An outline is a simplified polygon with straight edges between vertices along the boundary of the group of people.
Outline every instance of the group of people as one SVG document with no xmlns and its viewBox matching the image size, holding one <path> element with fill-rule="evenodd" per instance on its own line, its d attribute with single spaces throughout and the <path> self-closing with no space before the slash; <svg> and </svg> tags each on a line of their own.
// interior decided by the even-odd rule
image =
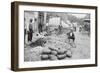
<svg viewBox="0 0 100 73">
<path fill-rule="evenodd" d="M 42 32 L 39 32 L 39 30 L 37 31 L 37 29 L 39 29 L 39 27 L 36 28 L 34 29 L 35 26 L 34 26 L 36 21 L 37 22 L 36 19 L 33 20 L 33 19 L 31 19 L 29 20 L 28 28 L 24 28 L 24 42 L 25 44 L 30 43 L 30 44 L 41 38 L 43 38 L 43 35 Z M 25 43 L 27 41 L 27 43 Z M 27 34 L 27 37 L 26 37 Z M 27 40 L 25 41 L 25 40 Z"/>
<path fill-rule="evenodd" d="M 29 22 L 29 27 L 28 25 L 29 30 L 27 31 L 26 27 L 24 30 L 24 41 L 26 37 L 25 38 L 26 33 L 28 35 L 27 40 L 28 42 L 32 42 L 33 34 L 34 33 L 33 26 L 34 28 L 33 23 L 33 19 L 30 19 Z M 68 40 L 70 43 L 72 39 L 73 43 L 75 40 L 75 35 L 73 30 L 71 29 L 67 34 L 68 38 Z M 61 26 L 59 26 L 59 29 L 61 29 Z M 38 36 L 38 35 L 37 34 L 37 36 Z"/>
</svg>

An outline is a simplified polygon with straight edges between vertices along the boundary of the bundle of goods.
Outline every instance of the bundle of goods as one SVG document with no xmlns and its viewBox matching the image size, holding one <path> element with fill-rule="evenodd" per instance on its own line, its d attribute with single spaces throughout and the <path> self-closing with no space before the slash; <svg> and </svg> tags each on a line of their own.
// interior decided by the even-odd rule
<svg viewBox="0 0 100 73">
<path fill-rule="evenodd" d="M 41 60 L 60 60 L 68 58 L 71 58 L 72 56 L 72 51 L 69 49 L 62 49 L 60 48 L 56 49 L 49 47 L 47 48 L 42 50 L 41 56 Z"/>
</svg>

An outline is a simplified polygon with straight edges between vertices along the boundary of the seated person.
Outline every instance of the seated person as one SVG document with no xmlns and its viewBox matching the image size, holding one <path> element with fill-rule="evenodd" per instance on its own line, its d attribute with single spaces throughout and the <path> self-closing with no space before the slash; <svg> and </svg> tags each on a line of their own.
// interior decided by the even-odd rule
<svg viewBox="0 0 100 73">
<path fill-rule="evenodd" d="M 72 41 L 73 39 L 73 43 L 75 40 L 75 36 L 73 30 L 71 30 L 68 34 L 67 32 L 69 43 L 71 39 Z"/>
</svg>

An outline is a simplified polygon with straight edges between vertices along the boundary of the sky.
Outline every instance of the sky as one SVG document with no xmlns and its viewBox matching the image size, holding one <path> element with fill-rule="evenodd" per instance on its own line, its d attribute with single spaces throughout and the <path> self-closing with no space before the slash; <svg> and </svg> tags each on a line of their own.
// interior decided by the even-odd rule
<svg viewBox="0 0 100 73">
<path fill-rule="evenodd" d="M 87 15 L 85 14 L 70 14 L 77 17 L 78 18 L 83 18 Z"/>
</svg>

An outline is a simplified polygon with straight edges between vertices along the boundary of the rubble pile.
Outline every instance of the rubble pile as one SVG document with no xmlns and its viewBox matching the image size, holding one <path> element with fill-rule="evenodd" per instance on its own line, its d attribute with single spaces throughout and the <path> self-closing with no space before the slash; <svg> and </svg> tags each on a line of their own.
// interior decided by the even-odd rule
<svg viewBox="0 0 100 73">
<path fill-rule="evenodd" d="M 52 35 L 44 37 L 42 40 L 38 39 L 41 41 L 37 41 L 41 43 L 33 43 L 30 44 L 30 48 L 26 48 L 25 51 L 26 57 L 25 55 L 25 60 L 28 61 L 34 61 L 49 60 L 61 60 L 69 58 L 72 58 L 72 53 L 71 46 L 68 42 L 68 40 L 66 34 L 57 35 L 53 34 Z M 43 42 L 46 41 L 44 44 L 45 45 L 41 45 L 39 44 L 43 44 Z"/>
</svg>

